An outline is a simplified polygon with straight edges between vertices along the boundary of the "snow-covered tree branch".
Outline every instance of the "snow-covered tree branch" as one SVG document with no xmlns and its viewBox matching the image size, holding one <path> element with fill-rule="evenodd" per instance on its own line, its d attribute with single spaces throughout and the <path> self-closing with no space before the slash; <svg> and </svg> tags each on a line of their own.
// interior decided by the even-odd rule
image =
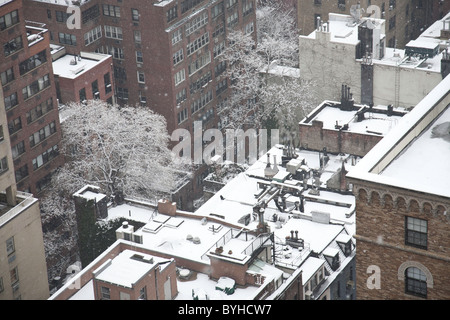
<svg viewBox="0 0 450 320">
<path fill-rule="evenodd" d="M 296 133 L 298 122 L 313 108 L 313 84 L 303 80 L 298 69 L 298 34 L 295 27 L 294 12 L 285 11 L 276 1 L 257 8 L 257 24 L 256 31 L 258 41 L 255 41 L 254 35 L 241 30 L 233 30 L 229 32 L 227 37 L 228 45 L 220 58 L 228 63 L 228 75 L 230 82 L 231 94 L 220 111 L 220 116 L 223 121 L 222 126 L 235 129 L 245 127 L 264 128 L 277 128 L 282 133 Z"/>
</svg>

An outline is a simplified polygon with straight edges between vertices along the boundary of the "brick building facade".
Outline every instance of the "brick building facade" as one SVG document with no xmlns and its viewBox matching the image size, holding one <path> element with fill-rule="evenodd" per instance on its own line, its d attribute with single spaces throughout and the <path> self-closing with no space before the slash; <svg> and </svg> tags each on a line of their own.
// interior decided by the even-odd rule
<svg viewBox="0 0 450 320">
<path fill-rule="evenodd" d="M 87 100 L 98 99 L 105 101 L 111 104 L 114 102 L 114 92 L 115 88 L 112 79 L 113 75 L 112 60 L 112 56 L 103 54 L 82 52 L 77 55 L 66 54 L 64 47 L 59 47 L 52 55 L 57 96 L 60 104 L 65 104 L 69 102 L 79 102 Z"/>
<path fill-rule="evenodd" d="M 26 21 L 24 14 L 21 0 L 14 0 L 0 6 L 0 42 L 4 45 L 0 65 L 5 106 L 8 122 L 13 159 L 18 190 L 29 191 L 37 196 L 48 182 L 53 169 L 62 164 L 63 158 L 59 154 L 59 143 L 61 139 L 61 134 L 55 85 L 49 46 L 50 36 L 48 30 L 42 24 Z"/>
<path fill-rule="evenodd" d="M 448 157 L 445 153 L 448 149 L 449 133 L 446 129 L 440 135 L 439 128 L 448 126 L 450 122 L 450 97 L 449 92 L 450 78 L 447 77 L 428 95 L 381 141 L 347 175 L 347 180 L 353 184 L 356 198 L 356 238 L 357 244 L 356 267 L 357 293 L 358 299 L 433 299 L 448 300 L 450 296 L 448 271 L 450 264 L 450 221 L 448 213 L 450 207 Z"/>
<path fill-rule="evenodd" d="M 25 15 L 36 20 L 47 24 L 51 37 L 51 43 L 65 46 L 68 54 L 78 55 L 81 51 L 105 53 L 112 55 L 116 103 L 122 104 L 147 106 L 165 117 L 169 136 L 177 128 L 187 129 L 193 137 L 194 121 L 201 121 L 203 130 L 218 128 L 219 119 L 217 111 L 227 98 L 229 80 L 225 74 L 227 65 L 218 58 L 226 44 L 226 36 L 231 29 L 241 29 L 253 35 L 256 41 L 256 7 L 255 0 L 236 1 L 232 0 L 220 1 L 192 0 L 158 1 L 147 3 L 137 0 L 123 2 L 90 0 L 74 7 L 80 12 L 69 10 L 65 1 L 43 1 L 25 0 Z M 195 172 L 189 199 L 176 202 L 190 205 L 182 208 L 192 208 L 192 199 L 203 195 L 202 179 L 208 174 L 206 166 L 200 166 Z"/>
</svg>

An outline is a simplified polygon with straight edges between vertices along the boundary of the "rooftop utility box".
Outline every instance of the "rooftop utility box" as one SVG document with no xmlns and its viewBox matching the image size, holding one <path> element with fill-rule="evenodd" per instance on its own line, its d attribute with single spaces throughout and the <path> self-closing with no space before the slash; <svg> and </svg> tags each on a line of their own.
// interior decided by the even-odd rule
<svg viewBox="0 0 450 320">
<path fill-rule="evenodd" d="M 300 158 L 296 158 L 298 159 L 292 159 L 287 163 L 286 168 L 289 173 L 294 174 L 295 174 L 298 169 L 304 164 L 304 159 Z"/>
<path fill-rule="evenodd" d="M 434 42 L 430 41 L 412 40 L 406 45 L 405 50 L 405 54 L 408 56 L 418 56 L 422 58 L 432 58 L 438 54 L 439 52 L 439 43 Z"/>
</svg>

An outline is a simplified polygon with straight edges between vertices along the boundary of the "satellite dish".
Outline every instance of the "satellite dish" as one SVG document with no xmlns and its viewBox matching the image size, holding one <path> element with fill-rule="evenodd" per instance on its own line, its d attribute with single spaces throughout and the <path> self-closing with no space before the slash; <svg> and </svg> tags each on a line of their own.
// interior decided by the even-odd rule
<svg viewBox="0 0 450 320">
<path fill-rule="evenodd" d="M 366 22 L 366 24 L 367 28 L 371 29 L 375 29 L 376 25 L 376 21 L 371 19 L 367 19 Z"/>
</svg>

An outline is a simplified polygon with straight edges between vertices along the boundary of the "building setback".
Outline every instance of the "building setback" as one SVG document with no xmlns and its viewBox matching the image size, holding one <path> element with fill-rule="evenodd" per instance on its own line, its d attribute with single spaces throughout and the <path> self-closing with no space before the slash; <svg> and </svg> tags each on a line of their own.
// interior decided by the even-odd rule
<svg viewBox="0 0 450 320">
<path fill-rule="evenodd" d="M 72 102 L 82 102 L 87 100 L 98 99 L 105 101 L 110 104 L 114 104 L 114 83 L 112 80 L 113 73 L 112 66 L 112 56 L 104 54 L 81 52 L 77 55 L 66 54 L 65 47 L 57 46 L 52 45 L 52 57 L 56 88 L 58 100 L 60 105 Z"/>
<path fill-rule="evenodd" d="M 38 195 L 49 181 L 52 170 L 62 164 L 63 158 L 59 154 L 59 143 L 61 139 L 61 135 L 55 86 L 49 46 L 50 34 L 43 24 L 26 21 L 24 14 L 21 0 L 13 0 L 0 5 L 0 40 L 2 47 L 0 67 L 1 79 L 4 95 L 3 101 L 5 106 L 8 123 L 17 188 Z"/>
</svg>

